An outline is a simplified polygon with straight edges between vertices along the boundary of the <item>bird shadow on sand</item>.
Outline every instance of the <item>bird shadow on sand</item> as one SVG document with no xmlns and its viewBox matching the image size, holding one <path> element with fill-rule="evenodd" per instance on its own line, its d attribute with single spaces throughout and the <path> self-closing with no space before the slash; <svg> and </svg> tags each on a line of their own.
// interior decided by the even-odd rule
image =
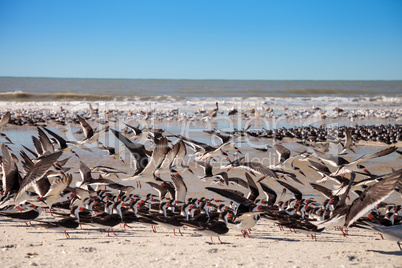
<svg viewBox="0 0 402 268">
<path fill-rule="evenodd" d="M 377 253 L 385 255 L 391 255 L 402 256 L 402 252 L 401 250 L 395 251 L 390 251 L 374 250 L 366 250 L 369 252 Z"/>
<path fill-rule="evenodd" d="M 302 240 L 298 239 L 295 239 L 279 237 L 267 236 L 259 236 L 256 238 L 260 239 L 269 240 L 279 241 L 292 242 L 299 242 Z"/>
<path fill-rule="evenodd" d="M 223 240 L 221 244 L 221 242 L 211 242 L 207 241 L 206 244 L 211 245 L 216 245 L 214 246 L 223 245 L 231 245 L 232 243 L 227 242 L 223 242 Z"/>
</svg>

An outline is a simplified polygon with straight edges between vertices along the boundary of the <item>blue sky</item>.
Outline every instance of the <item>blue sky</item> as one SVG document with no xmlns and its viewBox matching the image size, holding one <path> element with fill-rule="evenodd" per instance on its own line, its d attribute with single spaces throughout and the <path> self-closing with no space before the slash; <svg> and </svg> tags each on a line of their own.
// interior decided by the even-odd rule
<svg viewBox="0 0 402 268">
<path fill-rule="evenodd" d="M 20 1 L 0 0 L 0 76 L 57 77 L 205 79 L 262 79 L 373 80 L 402 80 L 402 1 L 355 1 L 312 1 L 293 0 L 283 1 L 188 0 L 140 1 L 54 1 L 32 0 Z"/>
</svg>

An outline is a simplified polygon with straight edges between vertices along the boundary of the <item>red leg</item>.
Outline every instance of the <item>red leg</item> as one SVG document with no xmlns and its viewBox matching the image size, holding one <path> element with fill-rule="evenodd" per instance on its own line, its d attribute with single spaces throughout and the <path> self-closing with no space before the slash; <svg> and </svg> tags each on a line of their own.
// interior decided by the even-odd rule
<svg viewBox="0 0 402 268">
<path fill-rule="evenodd" d="M 378 233 L 381 237 L 383 241 L 384 239 L 384 238 L 382 234 L 383 233 Z"/>
<path fill-rule="evenodd" d="M 245 231 L 243 230 L 241 230 L 241 232 L 244 238 L 245 238 Z"/>
</svg>

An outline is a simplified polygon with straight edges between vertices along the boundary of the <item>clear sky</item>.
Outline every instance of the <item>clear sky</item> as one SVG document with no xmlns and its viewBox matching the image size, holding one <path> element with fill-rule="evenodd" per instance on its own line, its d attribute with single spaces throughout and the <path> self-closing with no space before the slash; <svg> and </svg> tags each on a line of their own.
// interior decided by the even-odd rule
<svg viewBox="0 0 402 268">
<path fill-rule="evenodd" d="M 402 80 L 402 1 L 318 0 L 305 1 L 299 0 L 276 1 L 196 0 L 91 1 L 87 0 L 56 1 L 52 0 L 0 0 L 0 76 L 58 77 L 111 78 L 161 78 L 184 79 L 272 79 L 375 80 Z"/>
</svg>

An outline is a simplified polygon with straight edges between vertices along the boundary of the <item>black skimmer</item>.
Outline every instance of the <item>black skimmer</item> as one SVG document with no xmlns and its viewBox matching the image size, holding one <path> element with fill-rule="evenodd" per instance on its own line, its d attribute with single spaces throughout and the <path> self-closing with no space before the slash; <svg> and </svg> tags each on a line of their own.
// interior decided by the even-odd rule
<svg viewBox="0 0 402 268">
<path fill-rule="evenodd" d="M 48 173 L 49 170 L 52 166 L 62 154 L 61 150 L 60 152 L 57 152 L 42 156 L 32 167 L 29 171 L 24 177 L 20 184 L 20 187 L 16 196 L 15 199 L 18 199 L 18 196 L 22 194 L 32 186 L 44 176 Z"/>
<path fill-rule="evenodd" d="M 53 204 L 67 200 L 68 196 L 64 195 L 62 195 L 63 191 L 71 184 L 72 180 L 72 175 L 70 174 L 63 174 L 62 177 L 55 179 L 50 185 L 50 186 L 48 190 L 39 200 L 45 202 L 46 206 L 50 209 L 52 209 Z M 41 186 L 36 183 L 36 187 L 40 187 Z"/>
<path fill-rule="evenodd" d="M 396 225 L 386 226 L 370 222 L 364 221 L 365 225 L 359 225 L 359 226 L 364 228 L 373 230 L 374 231 L 379 232 L 387 239 L 393 241 L 397 241 L 397 243 L 401 251 L 402 251 L 402 224 Z"/>
<path fill-rule="evenodd" d="M 266 201 L 268 205 L 272 205 L 276 204 L 277 198 L 277 193 L 271 188 L 267 185 L 259 181 L 259 183 L 263 191 L 266 196 Z"/>
<path fill-rule="evenodd" d="M 105 132 L 109 130 L 109 126 L 108 125 L 104 128 L 95 132 L 94 130 L 85 119 L 77 114 L 78 115 L 76 115 L 79 121 L 82 131 L 84 135 L 84 139 L 80 141 L 79 141 L 75 144 L 79 147 L 81 147 L 86 143 L 94 143 L 94 142 L 98 143 L 98 139 L 101 133 Z"/>
<path fill-rule="evenodd" d="M 132 177 L 125 179 L 128 180 L 132 180 L 156 182 L 157 181 L 154 176 L 155 169 L 159 167 L 163 160 L 168 150 L 167 142 L 166 138 L 161 139 L 158 146 L 154 149 L 151 160 L 148 159 L 148 156 L 144 145 L 132 142 L 122 134 L 118 131 L 110 129 L 115 136 L 123 143 L 133 156 L 135 160 L 136 169 Z"/>
<path fill-rule="evenodd" d="M 231 212 L 227 211 L 225 211 L 221 213 L 219 217 L 219 221 L 204 222 L 184 221 L 182 223 L 187 226 L 193 228 L 196 232 L 206 236 L 210 236 L 212 244 L 213 242 L 212 236 L 217 237 L 221 244 L 223 244 L 223 243 L 219 237 L 229 232 L 229 228 L 227 227 L 228 219 L 229 215 L 230 217 Z"/>
<path fill-rule="evenodd" d="M 268 148 L 269 149 L 273 148 L 269 145 L 267 143 L 265 146 L 261 148 L 256 147 L 252 147 L 255 149 L 262 152 L 268 152 Z"/>
<path fill-rule="evenodd" d="M 174 184 L 175 192 L 174 200 L 180 202 L 184 203 L 186 199 L 187 191 L 187 187 L 185 183 L 184 182 L 183 177 L 178 174 L 174 174 L 170 176 Z"/>
<path fill-rule="evenodd" d="M 189 166 L 185 165 L 183 161 L 187 154 L 186 147 L 183 141 L 179 140 L 172 148 L 169 148 L 167 153 L 166 153 L 162 162 L 159 166 L 155 171 L 154 173 L 160 175 L 160 174 L 183 173 L 186 171 L 188 171 L 193 174 L 193 172 Z"/>
<path fill-rule="evenodd" d="M 264 175 L 270 178 L 279 179 L 279 178 L 275 171 L 257 162 L 247 162 L 244 157 L 242 157 L 231 162 L 229 158 L 226 159 L 230 162 L 226 165 L 220 168 L 223 169 L 228 168 L 226 169 L 235 168 L 242 168 L 250 171 L 252 174 L 257 173 L 263 175 Z"/>
<path fill-rule="evenodd" d="M 85 137 L 85 140 L 91 139 L 94 135 L 94 131 L 92 127 L 86 122 L 86 120 L 77 114 L 78 115 L 76 115 L 79 121 L 79 123 L 82 129 L 83 133 Z"/>
<path fill-rule="evenodd" d="M 353 146 L 353 142 L 351 134 L 348 129 L 349 128 L 345 128 L 345 143 L 342 150 L 339 154 L 339 155 L 343 155 L 347 154 L 348 151 L 352 151 L 354 154 L 355 152 L 351 147 Z"/>
<path fill-rule="evenodd" d="M 27 210 L 22 209 L 21 207 L 17 206 L 18 211 L 0 211 L 0 216 L 3 217 L 7 217 L 16 220 L 22 221 L 26 223 L 26 222 L 30 222 L 35 219 L 41 214 L 41 210 L 38 207 L 34 206 Z"/>
<path fill-rule="evenodd" d="M 112 203 L 113 208 L 118 212 L 116 213 L 112 213 L 105 215 L 99 215 L 91 217 L 90 220 L 92 224 L 97 226 L 104 227 L 108 227 L 108 236 L 110 236 L 109 234 L 110 230 L 116 236 L 115 231 L 114 233 L 113 227 L 123 222 L 121 207 L 125 205 L 125 203 L 120 202 L 122 201 L 118 201 L 114 203 Z"/>
<path fill-rule="evenodd" d="M 261 218 L 260 215 L 262 212 L 261 206 L 254 206 L 251 210 L 250 212 L 244 212 L 238 215 L 235 215 L 232 219 L 232 220 L 227 222 L 227 227 L 230 229 L 238 230 L 242 233 L 243 237 L 247 237 L 246 236 L 250 237 L 249 232 L 257 223 L 257 221 Z"/>
<path fill-rule="evenodd" d="M 9 151 L 6 146 L 2 143 L 0 146 L 1 147 L 2 155 L 1 164 L 3 176 L 2 177 L 2 188 L 5 195 L 13 194 L 14 193 L 18 192 L 21 182 L 22 184 L 22 179 L 19 173 L 17 165 L 14 160 L 11 153 Z"/>
<path fill-rule="evenodd" d="M 69 153 L 73 154 L 78 157 L 79 157 L 77 153 L 73 150 L 78 145 L 69 146 L 67 141 L 59 135 L 49 129 L 45 127 L 42 128 L 51 135 L 54 139 L 59 147 L 58 150 L 62 150 L 65 153 Z M 82 147 L 82 149 L 87 149 L 86 147 Z"/>
<path fill-rule="evenodd" d="M 348 227 L 361 217 L 372 209 L 379 203 L 384 200 L 393 192 L 395 187 L 402 180 L 402 169 L 394 172 L 383 177 L 382 180 L 366 188 L 362 194 L 358 198 L 354 200 L 350 206 L 346 205 L 345 201 L 354 180 L 355 176 L 351 177 L 348 187 L 342 197 L 332 215 L 331 218 L 323 222 L 315 223 L 318 227 L 335 226 Z"/>
<path fill-rule="evenodd" d="M 36 225 L 47 228 L 59 228 L 64 229 L 64 233 L 66 237 L 66 238 L 70 238 L 70 236 L 66 230 L 67 229 L 75 229 L 80 226 L 79 225 L 78 218 L 79 211 L 83 209 L 79 207 L 77 207 L 72 210 L 72 216 L 65 217 L 60 220 L 56 221 L 36 221 L 38 222 Z"/>
<path fill-rule="evenodd" d="M 302 170 L 298 167 L 295 166 L 294 163 L 300 156 L 305 156 L 305 152 L 299 153 L 292 157 L 291 158 L 291 153 L 289 149 L 280 144 L 275 144 L 274 146 L 278 155 L 279 159 L 278 163 L 275 165 L 270 165 L 269 168 L 274 169 L 278 169 L 284 172 L 286 168 L 287 169 L 290 170 L 294 170 L 298 172 L 304 176 L 306 176 Z"/>
<path fill-rule="evenodd" d="M 392 153 L 397 150 L 397 147 L 393 146 L 392 146 L 373 154 L 366 157 L 363 156 L 354 161 L 348 163 L 343 165 L 338 166 L 337 170 L 331 174 L 331 176 L 335 176 L 356 171 L 360 170 L 359 169 L 358 165 L 362 162 L 375 158 L 385 156 Z"/>
<path fill-rule="evenodd" d="M 2 118 L 0 121 L 0 128 L 4 126 L 8 123 L 9 123 L 9 122 L 11 118 L 11 113 L 8 111 Z"/>
</svg>

